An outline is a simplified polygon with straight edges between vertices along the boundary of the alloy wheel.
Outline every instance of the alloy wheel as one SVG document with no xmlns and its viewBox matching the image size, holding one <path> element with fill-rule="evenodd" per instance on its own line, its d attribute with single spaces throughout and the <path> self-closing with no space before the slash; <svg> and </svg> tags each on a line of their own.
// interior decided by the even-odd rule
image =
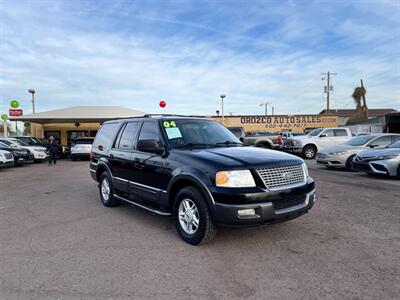
<svg viewBox="0 0 400 300">
<path fill-rule="evenodd" d="M 198 230 L 199 226 L 199 212 L 195 204 L 192 200 L 186 198 L 186 199 L 182 200 L 180 204 L 179 203 L 178 213 L 179 223 L 184 232 L 188 234 L 193 234 Z"/>
</svg>

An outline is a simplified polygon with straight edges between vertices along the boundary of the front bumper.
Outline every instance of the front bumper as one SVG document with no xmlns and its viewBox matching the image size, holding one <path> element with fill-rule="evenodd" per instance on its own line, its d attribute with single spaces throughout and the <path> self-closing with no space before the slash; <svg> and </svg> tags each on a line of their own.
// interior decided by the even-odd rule
<svg viewBox="0 0 400 300">
<path fill-rule="evenodd" d="M 34 160 L 43 160 L 47 159 L 48 155 L 44 152 L 34 152 L 36 153 L 32 153 L 34 158 Z"/>
<path fill-rule="evenodd" d="M 90 157 L 90 153 L 75 153 L 77 152 L 73 153 L 70 154 L 71 158 L 88 158 Z"/>
<path fill-rule="evenodd" d="M 344 168 L 346 165 L 346 158 L 344 158 L 341 156 L 335 156 L 327 154 L 321 155 L 322 154 L 317 154 L 316 159 L 316 163 L 323 165 L 330 166 L 328 167 Z"/>
<path fill-rule="evenodd" d="M 387 175 L 392 176 L 396 176 L 398 165 L 394 160 L 375 160 L 371 161 L 367 161 L 369 162 L 361 161 L 353 161 L 353 169 L 357 171 L 365 172 L 370 174 Z"/>
<path fill-rule="evenodd" d="M 284 152 L 294 153 L 299 154 L 301 154 L 303 150 L 303 146 L 284 146 L 283 149 Z"/>
<path fill-rule="evenodd" d="M 14 160 L 10 161 L 2 162 L 1 160 L 0 164 L 0 168 L 5 168 L 14 166 Z"/>
<path fill-rule="evenodd" d="M 310 179 L 306 185 L 299 187 L 273 192 L 265 191 L 261 193 L 247 194 L 232 195 L 228 201 L 227 195 L 220 195 L 212 194 L 215 200 L 213 217 L 215 222 L 220 225 L 237 226 L 250 226 L 283 222 L 292 219 L 296 218 L 307 212 L 312 208 L 316 200 L 314 182 Z M 254 209 L 255 215 L 240 216 L 238 211 Z"/>
</svg>

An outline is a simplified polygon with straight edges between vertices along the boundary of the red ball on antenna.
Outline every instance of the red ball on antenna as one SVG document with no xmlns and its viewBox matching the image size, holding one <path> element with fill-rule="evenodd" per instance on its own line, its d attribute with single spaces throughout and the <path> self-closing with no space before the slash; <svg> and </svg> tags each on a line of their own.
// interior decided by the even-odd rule
<svg viewBox="0 0 400 300">
<path fill-rule="evenodd" d="M 165 108 L 166 106 L 166 101 L 163 100 L 159 102 L 159 106 L 162 108 Z"/>
</svg>

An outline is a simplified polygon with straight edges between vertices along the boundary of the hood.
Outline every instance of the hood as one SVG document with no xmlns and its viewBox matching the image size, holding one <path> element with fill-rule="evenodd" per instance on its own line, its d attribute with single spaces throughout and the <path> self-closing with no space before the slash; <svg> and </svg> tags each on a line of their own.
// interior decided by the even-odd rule
<svg viewBox="0 0 400 300">
<path fill-rule="evenodd" d="M 21 148 L 27 149 L 31 151 L 33 150 L 34 151 L 45 151 L 46 149 L 45 147 L 37 146 L 22 146 Z"/>
<path fill-rule="evenodd" d="M 400 155 L 400 148 L 385 148 L 381 149 L 371 149 L 363 151 L 357 155 L 364 158 L 369 157 L 387 156 L 390 155 Z"/>
<path fill-rule="evenodd" d="M 322 149 L 317 152 L 322 153 L 330 153 L 342 151 L 360 151 L 364 149 L 365 149 L 365 147 L 359 146 L 353 146 L 342 144 L 340 145 L 338 145 L 321 148 Z"/>
<path fill-rule="evenodd" d="M 248 169 L 261 167 L 290 165 L 303 163 L 303 160 L 293 155 L 278 151 L 265 149 L 254 147 L 215 147 L 217 148 L 201 149 L 184 149 L 180 150 L 176 149 L 171 150 L 170 158 L 192 166 L 194 162 L 196 162 L 202 165 L 208 165 L 208 167 L 219 169 L 240 169 L 238 168 Z"/>
</svg>

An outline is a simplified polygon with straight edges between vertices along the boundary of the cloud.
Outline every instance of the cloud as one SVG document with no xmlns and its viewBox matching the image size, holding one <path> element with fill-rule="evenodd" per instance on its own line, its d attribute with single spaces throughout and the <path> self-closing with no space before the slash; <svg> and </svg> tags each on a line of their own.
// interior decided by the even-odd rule
<svg viewBox="0 0 400 300">
<path fill-rule="evenodd" d="M 168 104 L 165 113 L 212 114 L 220 107 L 219 94 L 226 93 L 226 111 L 241 114 L 262 113 L 261 102 L 273 102 L 277 113 L 318 113 L 325 105 L 322 96 L 323 83 L 320 79 L 320 73 L 330 70 L 339 74 L 334 78 L 333 106 L 339 108 L 349 104 L 349 97 L 361 78 L 365 80 L 369 107 L 389 107 L 400 108 L 399 43 L 399 22 L 394 19 L 384 20 L 381 16 L 391 12 L 384 5 L 356 16 L 341 12 L 339 5 L 320 10 L 316 3 L 307 4 L 307 9 L 299 10 L 297 2 L 279 5 L 274 2 L 253 2 L 249 5 L 234 2 L 231 6 L 210 2 L 201 2 L 199 6 L 192 2 L 158 5 L 112 1 L 95 6 L 90 2 L 0 2 L 1 86 L 2 111 L 6 109 L 10 99 L 20 99 L 26 112 L 30 110 L 28 88 L 36 88 L 38 111 L 77 105 L 120 105 L 148 112 L 161 112 L 156 103 L 165 98 Z M 370 19 L 377 11 L 381 19 Z M 358 11 L 357 4 L 351 4 L 352 11 Z"/>
</svg>

